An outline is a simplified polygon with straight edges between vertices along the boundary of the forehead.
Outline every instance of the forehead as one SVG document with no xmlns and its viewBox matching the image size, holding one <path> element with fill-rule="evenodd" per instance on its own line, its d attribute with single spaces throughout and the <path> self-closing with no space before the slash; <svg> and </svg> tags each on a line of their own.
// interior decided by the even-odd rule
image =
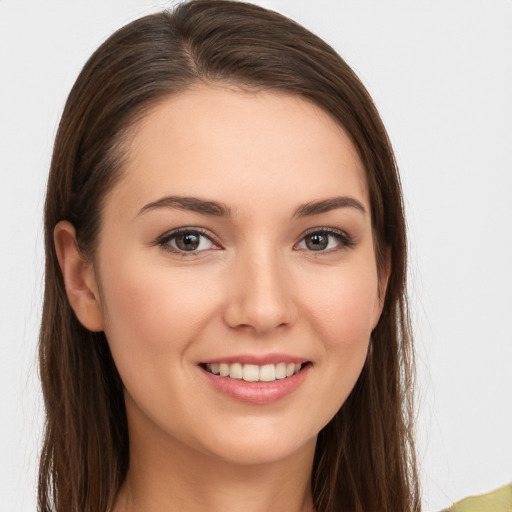
<svg viewBox="0 0 512 512">
<path fill-rule="evenodd" d="M 301 97 L 275 92 L 249 92 L 218 86 L 199 86 L 167 98 L 152 108 L 134 128 L 127 142 L 128 152 L 122 180 L 113 191 L 139 205 L 167 194 L 191 195 L 224 200 L 236 207 L 259 202 L 271 201 L 290 205 L 338 195 L 351 194 L 369 207 L 369 202 L 364 169 L 356 150 L 343 128 L 323 109 Z"/>
</svg>

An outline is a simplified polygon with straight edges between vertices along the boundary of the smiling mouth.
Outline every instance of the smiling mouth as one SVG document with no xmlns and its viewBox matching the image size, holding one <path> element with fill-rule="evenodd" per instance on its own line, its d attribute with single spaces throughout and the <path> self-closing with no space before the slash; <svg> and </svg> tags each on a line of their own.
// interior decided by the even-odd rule
<svg viewBox="0 0 512 512">
<path fill-rule="evenodd" d="M 202 364 L 201 367 L 209 373 L 223 377 L 227 377 L 232 379 L 243 380 L 247 382 L 271 382 L 288 378 L 299 373 L 301 369 L 310 364 L 309 362 L 301 364 L 297 363 L 288 363 L 282 362 L 275 364 L 268 364 L 260 366 L 255 364 L 227 363 L 210 363 Z"/>
</svg>

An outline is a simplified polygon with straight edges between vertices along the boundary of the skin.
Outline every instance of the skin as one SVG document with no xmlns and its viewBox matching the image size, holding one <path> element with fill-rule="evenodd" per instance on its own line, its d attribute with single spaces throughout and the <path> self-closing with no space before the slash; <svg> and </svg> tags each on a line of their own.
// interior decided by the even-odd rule
<svg viewBox="0 0 512 512">
<path fill-rule="evenodd" d="M 81 323 L 91 330 L 104 330 L 126 389 L 125 395 L 130 436 L 130 467 L 114 512 L 144 511 L 312 511 L 310 479 L 316 436 L 343 404 L 358 378 L 365 360 L 370 336 L 380 316 L 388 275 L 377 272 L 365 173 L 359 158 L 346 133 L 327 113 L 303 99 L 272 92 L 247 92 L 216 86 L 198 86 L 157 105 L 133 131 L 124 175 L 107 197 L 98 247 L 93 261 L 84 259 L 76 249 L 73 226 L 65 221 L 56 226 L 55 239 L 69 299 Z M 231 355 L 285 353 L 311 362 L 304 380 L 296 390 L 276 402 L 264 405 L 244 403 L 218 392 L 205 377 L 198 363 Z M 146 207 L 167 196 L 185 196 L 220 202 L 231 210 L 229 217 L 164 206 Z M 202 228 L 209 238 L 202 238 L 199 250 L 179 254 L 175 238 L 162 243 L 162 237 L 180 227 Z M 350 198 L 349 204 L 309 215 L 294 215 L 300 206 L 336 197 Z M 325 235 L 325 228 L 339 231 L 344 238 L 329 236 L 326 250 L 311 250 L 304 237 L 312 231 Z"/>
</svg>

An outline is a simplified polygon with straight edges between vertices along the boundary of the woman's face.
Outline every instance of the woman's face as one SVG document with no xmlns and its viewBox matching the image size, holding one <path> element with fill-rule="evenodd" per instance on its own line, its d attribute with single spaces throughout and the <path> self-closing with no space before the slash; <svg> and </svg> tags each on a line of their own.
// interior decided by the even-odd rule
<svg viewBox="0 0 512 512">
<path fill-rule="evenodd" d="M 105 332 L 116 364 L 126 388 L 126 402 L 131 441 L 144 440 L 163 449 L 177 447 L 243 464 L 275 461 L 314 446 L 316 436 L 340 408 L 356 382 L 365 360 L 370 334 L 380 315 L 379 285 L 372 236 L 369 198 L 362 165 L 348 136 L 325 112 L 303 99 L 271 92 L 252 93 L 202 86 L 162 101 L 136 128 L 130 140 L 125 174 L 107 197 L 95 266 Z M 380 288 L 385 289 L 386 276 L 381 276 Z"/>
</svg>

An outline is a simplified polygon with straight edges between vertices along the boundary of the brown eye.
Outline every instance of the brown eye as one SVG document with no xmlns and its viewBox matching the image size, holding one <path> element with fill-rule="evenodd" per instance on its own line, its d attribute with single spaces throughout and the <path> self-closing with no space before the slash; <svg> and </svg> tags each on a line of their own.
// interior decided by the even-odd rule
<svg viewBox="0 0 512 512">
<path fill-rule="evenodd" d="M 175 243 L 177 248 L 183 251 L 193 251 L 197 249 L 200 244 L 200 235 L 196 233 L 191 232 L 187 233 L 180 234 L 175 237 Z"/>
<path fill-rule="evenodd" d="M 329 235 L 322 233 L 315 233 L 305 237 L 305 244 L 307 248 L 313 251 L 319 251 L 324 250 L 328 247 L 329 243 Z"/>
<path fill-rule="evenodd" d="M 353 241 L 342 231 L 331 229 L 325 229 L 312 232 L 304 236 L 298 245 L 298 248 L 303 250 L 317 252 L 329 252 L 351 247 L 354 245 Z"/>
<path fill-rule="evenodd" d="M 190 229 L 185 229 L 172 232 L 164 236 L 157 243 L 165 249 L 175 252 L 182 253 L 197 253 L 211 249 L 218 248 L 208 236 L 199 231 Z"/>
</svg>

